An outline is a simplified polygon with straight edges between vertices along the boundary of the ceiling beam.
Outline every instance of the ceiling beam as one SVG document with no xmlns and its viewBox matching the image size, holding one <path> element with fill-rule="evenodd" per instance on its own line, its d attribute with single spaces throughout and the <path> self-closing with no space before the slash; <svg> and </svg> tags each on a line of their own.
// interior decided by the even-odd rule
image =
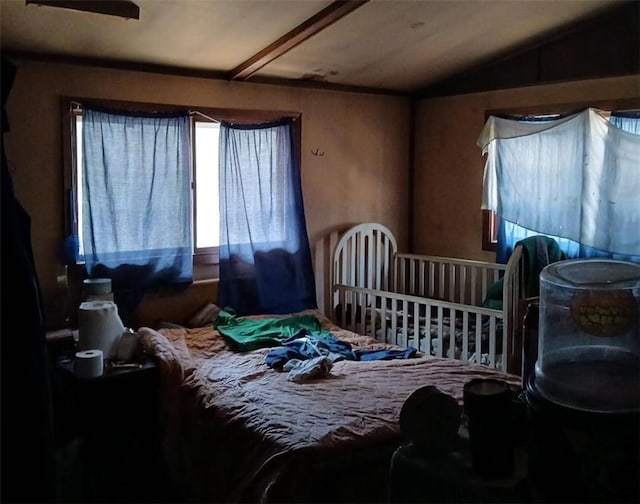
<svg viewBox="0 0 640 504">
<path fill-rule="evenodd" d="M 261 68 L 299 44 L 368 2 L 370 0 L 339 0 L 332 3 L 290 31 L 268 46 L 233 69 L 229 74 L 230 80 L 245 80 Z"/>
</svg>

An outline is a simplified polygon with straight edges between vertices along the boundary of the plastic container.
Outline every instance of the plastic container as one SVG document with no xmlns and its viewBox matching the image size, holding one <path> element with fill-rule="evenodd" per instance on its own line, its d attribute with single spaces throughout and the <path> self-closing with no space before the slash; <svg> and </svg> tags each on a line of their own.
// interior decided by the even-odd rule
<svg viewBox="0 0 640 504">
<path fill-rule="evenodd" d="M 591 412 L 618 413 L 638 411 L 640 394 L 640 357 L 639 350 L 640 328 L 640 265 L 623 261 L 588 259 L 563 261 L 546 266 L 540 274 L 540 300 L 538 357 L 535 366 L 535 382 L 539 393 L 548 400 L 569 408 Z"/>
<path fill-rule="evenodd" d="M 83 280 L 83 301 L 114 301 L 114 297 L 112 291 L 112 283 L 110 278 L 92 278 Z"/>
</svg>

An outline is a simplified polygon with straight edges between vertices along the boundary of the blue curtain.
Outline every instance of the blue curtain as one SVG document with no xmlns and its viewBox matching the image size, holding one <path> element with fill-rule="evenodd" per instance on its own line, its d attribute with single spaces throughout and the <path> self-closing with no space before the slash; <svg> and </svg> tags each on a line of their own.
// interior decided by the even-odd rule
<svg viewBox="0 0 640 504">
<path fill-rule="evenodd" d="M 189 119 L 187 113 L 172 117 L 131 115 L 87 108 L 83 113 L 82 140 L 83 144 L 82 189 L 82 242 L 86 267 L 90 277 L 111 277 L 114 292 L 123 320 L 136 306 L 147 288 L 158 285 L 190 283 L 192 279 Z"/>
<path fill-rule="evenodd" d="M 640 262 L 640 255 L 629 255 L 600 250 L 580 243 L 572 240 L 531 230 L 500 218 L 499 223 L 497 239 L 496 258 L 496 262 L 502 263 L 506 264 L 517 243 L 531 237 L 541 235 L 546 236 L 555 240 L 567 259 L 586 258 L 604 258 L 627 261 Z"/>
<path fill-rule="evenodd" d="M 496 211 L 500 217 L 498 236 L 497 261 L 506 262 L 517 242 L 534 235 L 543 235 L 555 239 L 568 258 L 600 257 L 640 262 L 640 118 L 637 114 L 613 113 L 608 121 L 600 111 L 589 109 L 583 112 L 534 124 L 531 120 L 490 118 L 478 140 L 487 156 L 482 207 Z"/>
<path fill-rule="evenodd" d="M 220 268 L 219 305 L 233 309 L 237 315 L 268 313 L 279 314 L 296 312 L 310 308 L 316 308 L 315 285 L 303 205 L 300 168 L 294 148 L 291 119 L 260 125 L 235 125 L 222 122 L 220 130 L 219 166 L 220 188 Z"/>
<path fill-rule="evenodd" d="M 623 111 L 619 112 L 612 112 L 609 121 L 618 128 L 622 130 L 636 135 L 640 135 L 640 111 Z"/>
</svg>

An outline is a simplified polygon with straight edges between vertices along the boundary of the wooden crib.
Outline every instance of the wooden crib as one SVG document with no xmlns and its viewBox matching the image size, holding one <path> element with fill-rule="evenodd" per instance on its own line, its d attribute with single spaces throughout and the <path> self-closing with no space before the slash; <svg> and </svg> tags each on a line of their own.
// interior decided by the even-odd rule
<svg viewBox="0 0 640 504">
<path fill-rule="evenodd" d="M 519 374 L 521 354 L 520 302 L 522 297 L 521 259 L 522 247 L 516 247 L 507 264 L 412 254 L 398 253 L 396 240 L 388 228 L 378 223 L 362 223 L 348 230 L 339 240 L 334 253 L 332 276 L 333 316 L 335 322 L 345 328 L 363 334 L 370 335 L 383 342 L 415 347 L 422 353 L 465 361 Z M 502 306 L 488 307 L 483 305 L 491 288 L 499 288 L 501 278 Z"/>
</svg>

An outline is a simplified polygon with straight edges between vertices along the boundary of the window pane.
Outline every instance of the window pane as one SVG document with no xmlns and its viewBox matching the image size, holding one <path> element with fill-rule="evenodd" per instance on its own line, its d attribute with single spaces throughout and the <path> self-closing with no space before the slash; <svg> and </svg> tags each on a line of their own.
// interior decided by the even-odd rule
<svg viewBox="0 0 640 504">
<path fill-rule="evenodd" d="M 197 121 L 195 127 L 195 197 L 196 219 L 196 248 L 215 247 L 219 246 L 219 204 L 218 169 L 219 123 Z"/>
</svg>

